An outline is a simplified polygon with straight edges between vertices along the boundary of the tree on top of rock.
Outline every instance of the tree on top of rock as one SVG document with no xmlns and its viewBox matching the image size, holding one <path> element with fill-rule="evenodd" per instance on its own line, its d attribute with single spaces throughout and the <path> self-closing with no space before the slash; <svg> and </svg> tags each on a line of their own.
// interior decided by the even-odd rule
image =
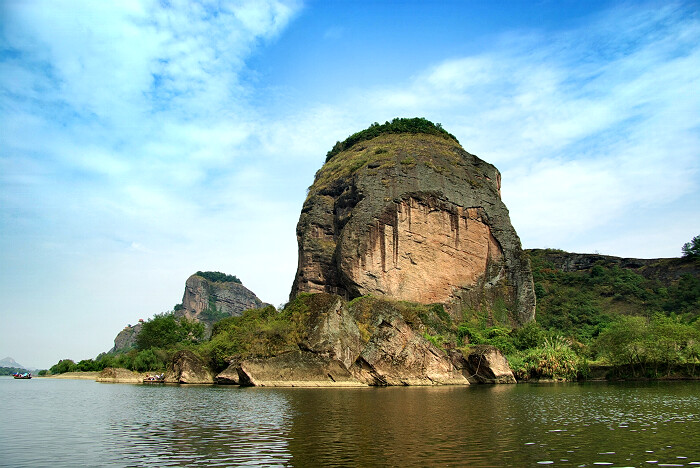
<svg viewBox="0 0 700 468">
<path fill-rule="evenodd" d="M 700 235 L 693 238 L 690 242 L 684 244 L 682 248 L 682 253 L 684 258 L 689 258 L 696 259 L 700 258 Z"/>
</svg>

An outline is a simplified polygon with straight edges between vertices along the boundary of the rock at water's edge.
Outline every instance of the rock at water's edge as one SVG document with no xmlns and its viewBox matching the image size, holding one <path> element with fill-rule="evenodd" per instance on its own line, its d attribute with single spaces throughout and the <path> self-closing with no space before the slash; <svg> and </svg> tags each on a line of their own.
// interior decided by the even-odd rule
<svg viewBox="0 0 700 468">
<path fill-rule="evenodd" d="M 268 358 L 260 358 L 248 359 L 241 362 L 238 368 L 240 385 L 245 385 L 281 387 L 357 387 L 366 385 L 353 377 L 340 361 L 323 357 L 317 354 L 310 352 L 299 351 Z"/>
<path fill-rule="evenodd" d="M 478 345 L 469 348 L 469 353 L 465 355 L 458 351 L 454 350 L 450 354 L 453 365 L 458 370 L 472 383 L 503 384 L 516 383 L 516 380 L 506 358 L 498 348 L 490 345 Z"/>
<path fill-rule="evenodd" d="M 214 377 L 209 369 L 201 359 L 191 351 L 187 350 L 183 350 L 176 353 L 173 357 L 172 361 L 165 374 L 164 381 L 168 383 L 197 384 L 210 384 L 214 383 Z"/>
</svg>

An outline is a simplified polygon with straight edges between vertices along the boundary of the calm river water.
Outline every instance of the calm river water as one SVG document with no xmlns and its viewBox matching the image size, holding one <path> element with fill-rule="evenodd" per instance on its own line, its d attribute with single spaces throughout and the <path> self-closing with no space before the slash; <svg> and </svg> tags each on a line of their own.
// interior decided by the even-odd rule
<svg viewBox="0 0 700 468">
<path fill-rule="evenodd" d="M 700 466 L 700 382 L 551 384 L 421 388 L 299 389 L 127 385 L 38 378 L 22 381 L 0 377 L 0 466 L 285 466 L 306 467 L 329 466 L 631 466 Z"/>
</svg>

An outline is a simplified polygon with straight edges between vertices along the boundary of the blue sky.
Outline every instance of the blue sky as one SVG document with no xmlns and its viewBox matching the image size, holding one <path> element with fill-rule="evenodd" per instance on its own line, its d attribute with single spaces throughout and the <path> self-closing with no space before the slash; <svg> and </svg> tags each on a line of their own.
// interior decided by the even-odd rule
<svg viewBox="0 0 700 468">
<path fill-rule="evenodd" d="M 26 366 L 48 367 L 61 358 L 85 359 L 111 348 L 114 336 L 127 324 L 170 309 L 181 300 L 186 278 L 197 270 L 217 270 L 236 275 L 263 300 L 277 305 L 286 301 L 296 268 L 297 254 L 295 227 L 307 188 L 332 144 L 376 121 L 418 116 L 442 123 L 468 151 L 497 166 L 502 173 L 504 199 L 525 248 L 550 248 L 643 258 L 679 256 L 681 245 L 700 232 L 700 8 L 698 2 L 276 1 L 62 1 L 0 0 L 0 295 L 2 299 L 0 357 L 11 356 Z"/>
</svg>

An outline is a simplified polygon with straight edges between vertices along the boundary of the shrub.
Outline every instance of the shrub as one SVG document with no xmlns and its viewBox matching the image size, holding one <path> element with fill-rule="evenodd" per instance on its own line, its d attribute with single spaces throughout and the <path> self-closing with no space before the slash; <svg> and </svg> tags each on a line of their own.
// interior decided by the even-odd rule
<svg viewBox="0 0 700 468">
<path fill-rule="evenodd" d="M 686 258 L 691 258 L 695 259 L 700 258 L 700 235 L 694 237 L 690 242 L 684 244 L 682 248 L 682 256 Z"/>
<path fill-rule="evenodd" d="M 63 359 L 49 369 L 52 374 L 60 374 L 68 372 L 73 372 L 77 371 L 77 367 L 76 363 L 72 360 L 68 359 Z"/>
<path fill-rule="evenodd" d="M 330 161 L 334 156 L 359 142 L 369 140 L 383 134 L 412 133 L 422 133 L 442 136 L 444 138 L 458 142 L 456 138 L 442 128 L 441 124 L 435 124 L 424 118 L 395 118 L 390 122 L 388 121 L 384 124 L 374 123 L 368 128 L 352 135 L 342 142 L 337 142 L 331 150 L 327 153 L 325 162 Z"/>
<path fill-rule="evenodd" d="M 197 271 L 196 275 L 206 279 L 213 282 L 231 282 L 235 283 L 242 284 L 240 280 L 236 276 L 223 273 L 216 271 L 218 272 L 206 271 L 208 272 Z"/>
<path fill-rule="evenodd" d="M 138 350 L 145 350 L 151 348 L 166 348 L 179 343 L 196 343 L 204 336 L 204 324 L 183 318 L 178 319 L 171 313 L 164 313 L 158 314 L 144 323 L 136 339 L 137 346 Z"/>
<path fill-rule="evenodd" d="M 561 380 L 576 380 L 580 366 L 584 363 L 579 357 L 571 348 L 568 342 L 560 336 L 549 339 L 546 339 L 542 347 L 531 349 L 526 352 L 520 357 L 520 361 L 514 360 L 517 366 L 514 371 L 519 379 L 538 378 Z"/>
</svg>

